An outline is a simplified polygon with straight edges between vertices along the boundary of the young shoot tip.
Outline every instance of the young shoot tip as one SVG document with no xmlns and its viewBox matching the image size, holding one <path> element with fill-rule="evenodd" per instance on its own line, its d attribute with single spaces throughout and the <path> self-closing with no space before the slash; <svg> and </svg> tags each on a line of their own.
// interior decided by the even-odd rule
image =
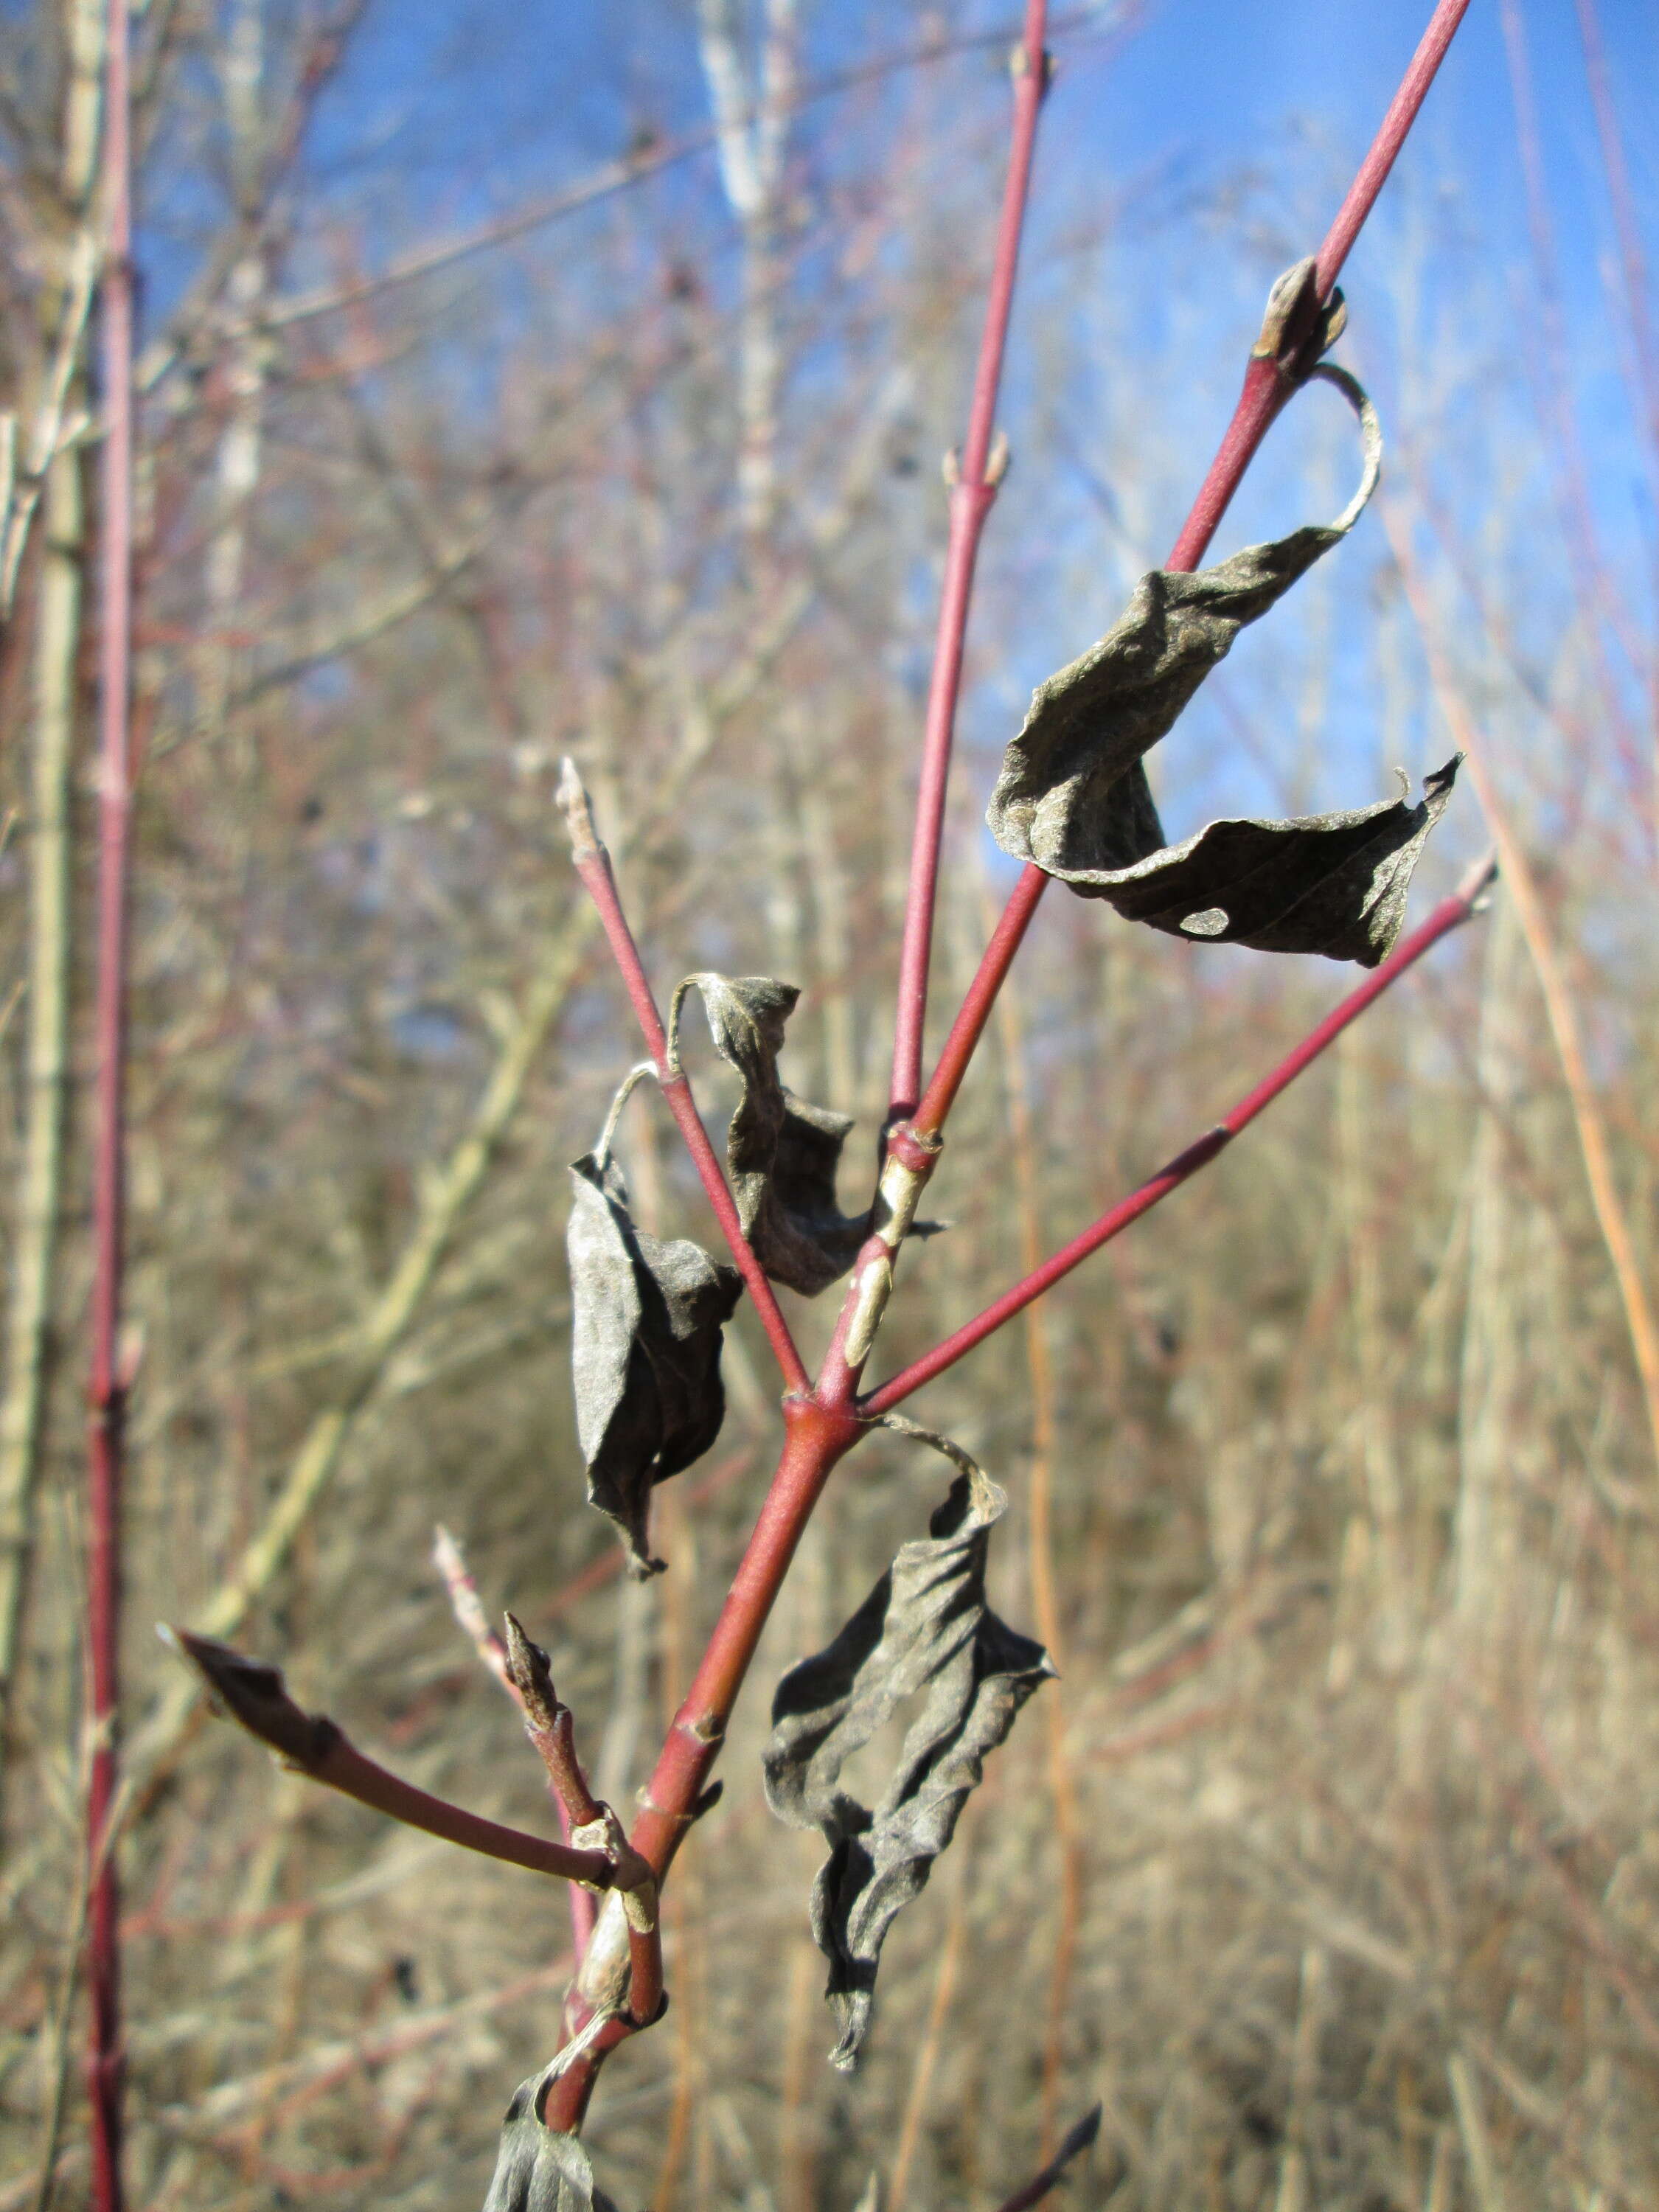
<svg viewBox="0 0 1659 2212">
<path fill-rule="evenodd" d="M 562 760 L 560 779 L 556 792 L 556 802 L 565 820 L 574 860 L 578 866 L 598 856 L 601 848 L 593 827 L 589 799 L 572 757 L 567 755 Z"/>
</svg>

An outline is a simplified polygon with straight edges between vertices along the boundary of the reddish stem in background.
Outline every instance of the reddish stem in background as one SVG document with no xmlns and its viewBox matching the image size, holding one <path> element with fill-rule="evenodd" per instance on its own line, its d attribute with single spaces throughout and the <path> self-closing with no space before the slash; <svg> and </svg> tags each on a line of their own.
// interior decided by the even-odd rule
<svg viewBox="0 0 1659 2212">
<path fill-rule="evenodd" d="M 1314 363 L 1298 350 L 1308 331 L 1300 321 L 1286 334 L 1290 342 L 1275 355 L 1252 354 L 1235 411 L 1164 567 L 1171 572 L 1191 572 L 1201 562 L 1242 479 L 1271 425 Z M 1318 252 L 1311 301 L 1317 307 L 1328 301 L 1344 264 L 1395 161 L 1470 0 L 1440 0 L 1374 140 Z M 1031 863 L 1024 869 L 955 1022 L 927 1091 L 912 1118 L 916 1127 L 933 1134 L 943 1124 L 1029 923 L 1049 879 Z"/>
<path fill-rule="evenodd" d="M 1047 0 L 1028 0 L 1021 46 L 1016 50 L 1013 131 L 987 311 L 971 399 L 968 434 L 951 493 L 944 585 L 928 700 L 901 958 L 890 1111 L 896 1118 L 910 1112 L 920 1088 L 927 988 L 946 793 L 967 624 L 980 537 L 994 500 L 1000 469 L 990 470 L 992 437 L 1037 124 L 1049 74 L 1044 45 Z"/>
<path fill-rule="evenodd" d="M 735 1202 L 696 1109 L 687 1078 L 670 1063 L 666 1033 L 636 945 L 621 904 L 608 852 L 594 836 L 584 793 L 568 763 L 559 799 L 571 831 L 574 864 L 595 906 L 613 957 L 644 1036 L 662 1093 L 683 1136 L 735 1262 L 750 1292 L 791 1392 L 806 1394 L 811 1388 L 809 1376 L 769 1281 L 743 1229 Z"/>
<path fill-rule="evenodd" d="M 99 858 L 95 1024 L 97 1058 L 93 1202 L 94 1276 L 91 1296 L 88 1601 L 91 1743 L 87 1802 L 88 1894 L 87 1973 L 91 2016 L 88 2064 L 94 2204 L 97 2212 L 122 2212 L 123 2062 L 120 2002 L 119 1901 L 111 1818 L 117 1791 L 120 1604 L 120 1522 L 126 1378 L 118 1364 L 125 1233 L 125 1059 L 127 986 L 132 565 L 133 301 L 128 0 L 111 0 L 106 20 L 104 173 L 107 227 L 101 301 L 101 350 L 105 434 L 101 444 Z"/>
<path fill-rule="evenodd" d="M 1211 1161 L 1328 1048 L 1370 1005 L 1443 936 L 1469 918 L 1481 893 L 1496 873 L 1496 862 L 1489 857 L 1480 863 L 1417 930 L 1228 1114 L 1154 1176 L 945 1341 L 859 1402 L 859 1412 L 870 1419 L 885 1413 L 952 1364 Z"/>
</svg>

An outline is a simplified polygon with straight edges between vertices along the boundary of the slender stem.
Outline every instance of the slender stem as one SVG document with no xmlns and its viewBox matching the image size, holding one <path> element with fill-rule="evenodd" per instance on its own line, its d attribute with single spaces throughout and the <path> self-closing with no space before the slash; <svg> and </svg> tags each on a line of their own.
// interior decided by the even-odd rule
<svg viewBox="0 0 1659 2212">
<path fill-rule="evenodd" d="M 276 1754 L 283 1765 L 402 1823 L 493 1858 L 538 1872 L 607 1889 L 616 1881 L 618 1868 L 605 1848 L 573 1848 L 488 1820 L 409 1784 L 360 1753 L 327 1716 L 307 1713 L 289 1695 L 280 1670 L 214 1640 L 178 1629 L 167 1629 L 163 1638 L 198 1672 L 218 1707 Z"/>
<path fill-rule="evenodd" d="M 993 431 L 1037 124 L 1049 73 L 1045 49 L 1046 0 L 1028 0 L 1022 44 L 1016 51 L 1013 129 L 989 295 L 970 404 L 969 428 L 951 493 L 944 584 L 928 699 L 901 960 L 890 1109 L 895 1117 L 909 1113 L 919 1092 L 931 951 L 948 778 L 969 614 L 980 538 L 994 499 L 1000 470 L 992 460 Z"/>
<path fill-rule="evenodd" d="M 524 1698 L 514 1680 L 507 1644 L 491 1626 L 462 1550 L 450 1532 L 440 1524 L 434 1534 L 434 1561 L 447 1592 L 456 1620 L 472 1644 L 481 1662 L 513 1698 L 529 1722 Z M 597 1911 L 595 1897 L 581 1885 L 572 1884 L 568 1890 L 574 1956 L 579 1969 L 592 1935 Z M 571 1812 L 550 1770 L 550 1787 L 564 1843 L 569 1844 L 574 1824 Z M 532 1731 L 538 1750 L 543 1747 Z"/>
<path fill-rule="evenodd" d="M 1312 281 L 1300 315 L 1290 320 L 1276 349 L 1252 352 L 1234 414 L 1164 566 L 1171 572 L 1191 571 L 1200 564 L 1254 456 L 1277 416 L 1314 363 L 1304 349 L 1310 316 L 1330 301 L 1340 271 L 1403 145 L 1470 0 L 1440 0 L 1410 64 L 1316 258 Z M 1026 864 L 951 1030 L 937 1069 L 913 1117 L 916 1128 L 936 1134 L 943 1124 L 1048 878 L 1032 864 Z"/>
<path fill-rule="evenodd" d="M 1044 1308 L 1034 1302 L 1024 1316 L 1031 1412 L 1031 1448 L 1027 1473 L 1029 1565 L 1034 1626 L 1060 1677 L 1042 1701 L 1047 1736 L 1048 1785 L 1056 1881 L 1054 1943 L 1045 2000 L 1039 2141 L 1045 2159 L 1055 2150 L 1066 2033 L 1071 2016 L 1071 1981 L 1084 1905 L 1085 1861 L 1075 1782 L 1068 1747 L 1069 1724 L 1053 1527 L 1054 1473 L 1059 1443 L 1056 1380 Z M 1042 1261 L 1041 1182 L 1035 1139 L 1030 1073 L 1019 995 L 1012 993 L 999 1001 L 998 1014 L 1021 1266 L 1029 1272 Z"/>
<path fill-rule="evenodd" d="M 556 1696 L 547 1655 L 528 1638 L 515 1615 L 506 1614 L 507 1679 L 524 1713 L 527 1732 L 544 1763 L 551 1792 L 573 1827 L 583 1829 L 603 1819 L 605 1808 L 592 1796 L 575 1750 L 573 1714 Z"/>
<path fill-rule="evenodd" d="M 117 1795 L 120 1601 L 120 1514 L 126 1389 L 119 1354 L 124 1249 L 125 1059 L 127 985 L 131 660 L 132 572 L 133 301 L 128 0 L 110 0 L 106 27 L 105 99 L 106 263 L 101 300 L 101 356 L 106 432 L 101 448 L 100 770 L 95 1028 L 97 1054 L 93 1204 L 88 1593 L 92 1744 L 88 1787 L 87 1841 L 90 1866 L 88 1972 L 91 2017 L 88 2066 L 94 2203 L 97 2212 L 119 2212 L 122 2206 L 123 2061 L 120 2007 L 119 1899 L 110 1819 Z"/>
<path fill-rule="evenodd" d="M 497 1823 L 426 1792 L 379 1765 L 337 1734 L 331 1747 L 307 1772 L 314 1779 L 398 1821 L 489 1857 L 552 1876 L 605 1887 L 611 1881 L 611 1863 L 603 1850 L 578 1849 Z"/>
<path fill-rule="evenodd" d="M 736 1264 L 750 1294 L 790 1390 L 803 1395 L 811 1388 L 809 1376 L 767 1276 L 744 1231 L 733 1197 L 698 1113 L 688 1079 L 671 1060 L 662 1020 L 630 927 L 623 912 L 607 850 L 593 835 L 585 796 L 568 762 L 559 799 L 571 829 L 574 865 L 593 903 L 646 1042 L 665 1100 L 679 1128 Z"/>
<path fill-rule="evenodd" d="M 1484 860 L 1414 933 L 1228 1114 L 1139 1188 L 945 1340 L 859 1402 L 858 1411 L 868 1419 L 886 1413 L 947 1369 L 1218 1156 L 1375 1000 L 1443 937 L 1468 920 L 1497 868 L 1494 860 Z"/>
<path fill-rule="evenodd" d="M 913 1119 L 916 1129 L 935 1135 L 942 1129 L 996 1001 L 1000 988 L 1050 878 L 1040 868 L 1030 864 L 1022 872 L 994 932 Z"/>
<path fill-rule="evenodd" d="M 1368 218 L 1412 128 L 1452 40 L 1467 11 L 1470 0 L 1439 0 L 1429 23 L 1373 143 L 1318 252 L 1317 273 L 1321 300 L 1328 297 L 1358 234 Z"/>
</svg>

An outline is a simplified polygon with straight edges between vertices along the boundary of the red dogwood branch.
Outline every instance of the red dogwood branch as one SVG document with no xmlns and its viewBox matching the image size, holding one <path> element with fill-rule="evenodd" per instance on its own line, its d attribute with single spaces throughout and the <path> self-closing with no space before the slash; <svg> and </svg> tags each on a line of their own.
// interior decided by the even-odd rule
<svg viewBox="0 0 1659 2212">
<path fill-rule="evenodd" d="M 570 831 L 574 864 L 597 909 L 606 939 L 644 1036 L 663 1097 L 678 1124 L 735 1262 L 750 1292 L 790 1390 L 805 1394 L 811 1381 L 769 1281 L 743 1229 L 735 1201 L 698 1113 L 688 1079 L 671 1060 L 665 1031 L 629 925 L 622 908 L 608 853 L 594 834 L 586 799 L 572 762 L 565 762 L 557 798 Z"/>
<path fill-rule="evenodd" d="M 1345 1000 L 1225 1116 L 1139 1188 L 941 1344 L 859 1402 L 859 1411 L 872 1419 L 884 1413 L 956 1363 L 1096 1251 L 1109 1243 L 1214 1158 L 1336 1040 L 1344 1030 L 1443 937 L 1468 920 L 1498 869 L 1490 855 L 1472 869 L 1456 890 L 1357 989 Z"/>
<path fill-rule="evenodd" d="M 1028 0 L 1022 43 L 1014 53 L 1014 116 L 1011 152 L 967 435 L 952 483 L 944 582 L 928 698 L 901 959 L 890 1112 L 894 1118 L 909 1114 L 918 1094 L 945 799 L 969 613 L 980 540 L 1006 459 L 993 453 L 993 431 L 1037 124 L 1050 70 L 1044 46 L 1046 0 Z"/>
<path fill-rule="evenodd" d="M 133 515 L 133 293 L 128 0 L 111 0 L 106 23 L 104 151 L 105 259 L 100 299 L 104 430 L 101 449 L 99 855 L 95 1024 L 97 1061 L 94 1112 L 88 1526 L 88 1631 L 91 1743 L 86 1813 L 88 1884 L 87 1973 L 91 2018 L 88 2066 L 94 2212 L 122 2212 L 123 2062 L 120 1996 L 119 1895 L 112 1829 L 118 1771 L 121 1496 L 127 1378 L 119 1358 L 125 1237 L 125 1060 L 127 1000 Z"/>
<path fill-rule="evenodd" d="M 331 1718 L 305 1712 L 289 1696 L 279 1670 L 214 1640 L 169 1628 L 163 1636 L 200 1674 L 213 1699 L 228 1716 L 276 1753 L 284 1765 L 399 1822 L 494 1859 L 556 1877 L 609 1888 L 620 1876 L 614 1856 L 599 1847 L 574 1848 L 486 1819 L 406 1782 L 357 1751 Z"/>
<path fill-rule="evenodd" d="M 1247 366 L 1243 389 L 1220 446 L 1164 565 L 1173 573 L 1196 569 L 1267 432 L 1319 357 L 1310 346 L 1342 267 L 1395 161 L 1470 0 L 1440 0 L 1374 141 L 1318 252 L 1308 280 L 1274 325 L 1272 313 Z M 933 1077 L 911 1119 L 917 1130 L 934 1135 L 941 1128 L 1028 926 L 1049 881 L 1041 870 L 1028 863 L 1018 879 L 952 1027 Z"/>
<path fill-rule="evenodd" d="M 952 1340 L 859 1404 L 852 1395 L 880 1315 L 903 1226 L 872 1236 L 860 1255 L 817 1385 L 809 1390 L 781 1315 L 774 1344 L 792 1381 L 781 1460 L 709 1642 L 659 1754 L 629 1839 L 661 1881 L 709 1796 L 706 1787 L 738 1692 L 808 1520 L 832 1472 L 880 1413 L 953 1362 L 1216 1153 L 1411 963 L 1468 915 L 1490 872 L 1486 865 L 1206 1138 Z M 1012 899 L 927 1100 L 937 1120 L 906 1119 L 903 1109 L 917 1091 L 943 803 L 975 553 L 994 490 L 990 432 L 1046 63 L 1036 67 L 1045 15 L 1040 0 L 1031 0 L 1016 102 L 1014 143 L 967 449 L 954 488 L 945 585 L 930 698 L 904 942 L 884 1196 L 890 1206 L 911 1206 L 938 1152 L 937 1133 L 1047 878 L 1030 868 Z M 1170 564 L 1195 566 L 1269 421 L 1315 361 L 1337 269 L 1394 160 L 1468 0 L 1443 0 L 1317 264 L 1311 258 L 1263 327 L 1268 350 L 1253 360 L 1239 408 Z M 543 2116 L 551 2130 L 579 2130 L 602 2061 L 642 2023 L 574 2002 L 566 2018 L 583 2046 L 549 2087 Z M 576 838 L 578 865 L 597 904 L 660 1074 L 670 1074 L 662 1025 L 602 853 L 588 830 Z M 687 1091 L 675 1113 L 687 1135 L 723 1224 L 734 1208 Z M 1249 435 L 1251 394 L 1278 394 Z M 727 1231 L 735 1255 L 759 1272 L 740 1232 Z"/>
</svg>

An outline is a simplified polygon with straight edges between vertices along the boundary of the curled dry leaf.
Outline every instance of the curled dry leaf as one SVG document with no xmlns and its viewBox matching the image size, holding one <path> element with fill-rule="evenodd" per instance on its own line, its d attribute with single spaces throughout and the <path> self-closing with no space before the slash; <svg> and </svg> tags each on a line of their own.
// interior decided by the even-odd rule
<svg viewBox="0 0 1659 2212">
<path fill-rule="evenodd" d="M 629 1217 L 625 1182 L 617 1164 L 589 1154 L 570 1168 L 574 1199 L 566 1241 L 573 1294 L 573 1369 L 579 1437 L 588 1472 L 590 1500 L 616 1522 L 629 1549 L 632 1571 L 641 1575 L 659 1570 L 647 1548 L 651 1488 L 691 1464 L 714 1443 L 724 1419 L 725 1398 L 720 1365 L 723 1328 L 741 1295 L 740 1276 L 688 1240 L 659 1241 L 637 1229 Z"/>
<path fill-rule="evenodd" d="M 576 2136 L 548 2130 L 541 2117 L 546 2093 L 555 2076 L 550 2069 L 521 2083 L 510 2101 L 500 2137 L 497 2161 L 483 2212 L 617 2212 L 612 2200 L 595 2185 L 590 2160 Z"/>
<path fill-rule="evenodd" d="M 1409 884 L 1427 836 L 1449 799 L 1461 755 L 1425 779 L 1422 800 L 1413 805 L 1406 795 L 1359 809 L 1291 819 L 1231 819 L 1213 821 L 1195 836 L 1117 872 L 1110 896 L 1120 914 L 1167 932 L 1206 941 L 1239 943 L 1258 950 L 1322 955 L 1374 968 L 1389 954 L 1402 927 Z"/>
<path fill-rule="evenodd" d="M 706 971 L 689 977 L 676 994 L 676 1008 L 693 986 L 702 998 L 715 1048 L 743 1081 L 743 1096 L 727 1128 L 727 1164 L 742 1226 L 769 1277 L 806 1296 L 815 1296 L 849 1268 L 868 1230 L 869 1216 L 846 1217 L 839 1210 L 835 1186 L 842 1146 L 854 1124 L 851 1117 L 803 1102 L 781 1084 L 776 1069 L 787 1021 L 799 1000 L 799 988 L 769 977 L 732 978 Z"/>
<path fill-rule="evenodd" d="M 1024 726 L 1008 748 L 987 817 L 1002 849 L 1064 881 L 1082 896 L 1107 899 L 1125 917 L 1176 935 L 1279 951 L 1315 952 L 1374 967 L 1388 954 L 1401 928 L 1410 874 L 1450 791 L 1455 761 L 1429 779 L 1420 805 L 1401 800 L 1294 820 L 1218 820 L 1176 846 L 1167 845 L 1142 763 L 1146 754 L 1166 734 L 1243 627 L 1256 621 L 1351 528 L 1374 489 L 1380 466 L 1381 435 L 1370 400 L 1346 372 L 1323 365 L 1313 374 L 1338 386 L 1358 413 L 1365 441 L 1365 474 L 1352 501 L 1333 526 L 1306 527 L 1196 574 L 1153 571 L 1142 578 L 1125 614 L 1100 642 L 1036 689 Z"/>
<path fill-rule="evenodd" d="M 893 1917 L 924 1887 L 991 1751 L 1006 1738 L 1024 1700 L 1054 1669 L 1042 1646 L 1011 1629 L 988 1607 L 984 1583 L 990 1534 L 1006 1506 L 1005 1494 L 970 1462 L 933 1516 L 927 1539 L 908 1543 L 833 1643 L 785 1675 L 774 1698 L 773 1729 L 763 1759 L 767 1794 L 774 1812 L 792 1826 L 820 1826 L 832 1849 L 815 1882 L 810 1911 L 814 1938 L 831 1965 L 827 1990 L 841 2032 L 832 2062 L 850 2069 L 868 2027 L 880 1950 Z M 836 1787 L 842 1766 L 910 1697 L 921 1702 L 890 1784 L 872 1811 Z"/>
</svg>

